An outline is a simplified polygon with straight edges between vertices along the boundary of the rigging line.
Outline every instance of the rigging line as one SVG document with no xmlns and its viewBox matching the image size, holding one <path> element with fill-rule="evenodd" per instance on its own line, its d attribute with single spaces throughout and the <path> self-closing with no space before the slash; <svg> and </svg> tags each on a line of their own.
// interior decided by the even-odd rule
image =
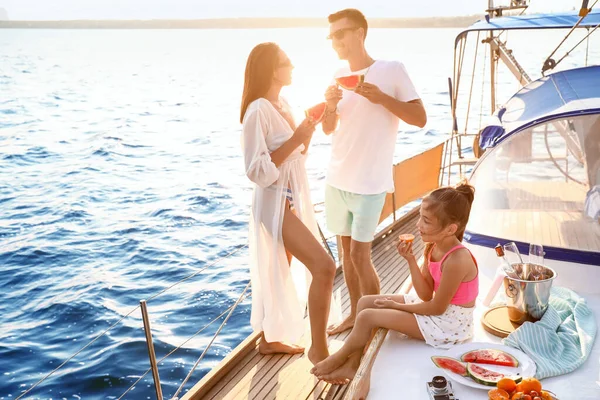
<svg viewBox="0 0 600 400">
<path fill-rule="evenodd" d="M 154 299 L 169 290 L 175 286 L 188 280 L 199 274 L 208 268 L 214 266 L 219 262 L 223 260 L 228 258 L 242 249 L 249 245 L 245 244 L 244 245 L 240 245 L 236 248 L 224 256 L 216 260 L 210 264 L 186 277 L 166 288 L 154 295 L 145 300 L 148 302 L 153 299 Z"/>
<path fill-rule="evenodd" d="M 204 357 L 207 353 L 209 349 L 231 316 L 236 307 L 238 306 L 245 294 L 250 287 L 251 283 L 250 281 L 226 317 L 209 343 L 184 380 L 172 398 L 177 399 L 179 394 L 195 370 Z"/>
<path fill-rule="evenodd" d="M 456 101 L 458 97 L 458 86 L 460 83 L 460 78 L 462 75 L 462 69 L 464 62 L 464 58 L 466 53 L 466 49 L 468 37 L 465 37 L 461 51 L 461 52 L 458 75 L 457 84 L 456 96 L 454 104 L 455 110 L 457 106 Z M 459 159 L 461 156 L 461 151 L 460 136 L 459 138 L 458 133 L 457 131 L 455 137 L 457 148 L 457 152 Z"/>
<path fill-rule="evenodd" d="M 479 43 L 480 36 L 480 32 L 478 30 L 477 39 L 475 53 L 473 68 L 472 72 L 471 87 L 470 85 L 469 97 L 468 101 L 466 119 L 464 132 L 467 133 L 468 127 L 469 118 L 471 106 L 473 90 L 477 60 L 478 47 Z"/>
<path fill-rule="evenodd" d="M 589 42 L 590 40 L 588 35 L 587 40 L 586 49 L 585 64 L 586 68 L 588 65 L 589 48 Z M 589 32 L 589 27 L 588 30 Z"/>
<path fill-rule="evenodd" d="M 138 305 L 117 321 L 112 325 L 97 336 L 91 341 L 72 355 L 57 367 L 37 382 L 30 388 L 17 397 L 15 400 L 19 400 L 29 393 L 47 379 L 71 360 L 78 355 L 124 320 L 141 307 Z M 222 260 L 227 258 L 234 254 L 243 248 L 247 246 L 247 244 L 238 247 L 226 255 L 216 260 L 198 271 L 168 287 L 155 295 L 151 296 L 148 301 L 157 297 L 173 287 L 193 277 L 207 269 L 215 265 Z"/>
<path fill-rule="evenodd" d="M 467 45 L 467 36 L 461 40 L 459 56 L 458 57 L 458 74 L 456 75 L 456 79 L 454 91 L 454 107 L 455 113 L 458 108 L 456 102 L 458 99 L 458 93 L 460 85 L 460 78 L 462 75 L 462 70 L 463 62 L 465 57 L 465 53 Z"/>
<path fill-rule="evenodd" d="M 562 45 L 570 36 L 574 31 L 581 23 L 585 17 L 586 16 L 581 16 L 583 17 L 580 17 L 576 24 L 575 24 L 567 34 L 560 43 L 551 54 L 547 57 L 546 61 L 550 60 L 555 53 L 559 50 Z M 599 0 L 596 0 L 592 6 L 589 8 L 591 9 L 597 4 Z"/>
<path fill-rule="evenodd" d="M 218 316 L 216 317 L 190 337 L 166 355 L 156 362 L 158 366 L 161 363 L 167 358 L 171 356 L 174 353 L 181 348 L 191 340 L 223 316 L 230 310 L 235 306 L 232 305 Z M 140 382 L 151 370 L 149 367 L 140 378 L 139 378 L 116 400 L 120 400 Z M 244 300 L 251 296 L 251 293 L 248 293 L 244 298 Z"/>
<path fill-rule="evenodd" d="M 480 107 L 479 120 L 478 129 L 481 129 L 482 116 L 483 112 L 484 95 L 485 87 L 485 73 L 486 69 L 487 57 L 488 46 L 485 47 L 484 60 L 483 68 L 482 81 L 482 87 L 481 92 Z M 490 54 L 491 52 L 491 47 L 490 49 Z M 490 56 L 493 58 L 493 55 Z"/>
<path fill-rule="evenodd" d="M 582 39 L 572 48 L 561 58 L 555 63 L 554 67 L 564 60 L 567 56 L 569 56 L 571 52 L 579 46 L 583 41 L 587 39 L 589 40 L 590 35 L 600 27 L 600 24 L 598 24 Z M 587 50 L 586 52 L 586 66 L 587 64 Z"/>
</svg>

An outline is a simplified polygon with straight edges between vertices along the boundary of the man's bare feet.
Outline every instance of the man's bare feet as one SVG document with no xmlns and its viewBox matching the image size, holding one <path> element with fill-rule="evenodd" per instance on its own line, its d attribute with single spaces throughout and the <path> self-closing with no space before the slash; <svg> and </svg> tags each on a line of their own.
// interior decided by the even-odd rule
<svg viewBox="0 0 600 400">
<path fill-rule="evenodd" d="M 287 345 L 283 343 L 279 342 L 265 342 L 264 338 L 260 341 L 258 350 L 260 354 L 266 355 L 282 353 L 287 354 L 299 354 L 303 353 L 305 349 L 301 347 L 293 345 Z"/>
<path fill-rule="evenodd" d="M 318 377 L 326 375 L 331 373 L 335 370 L 343 365 L 347 359 L 347 356 L 342 354 L 338 351 L 324 360 L 316 364 L 310 371 L 313 374 Z"/>
<path fill-rule="evenodd" d="M 327 330 L 327 334 L 331 336 L 345 331 L 353 328 L 355 321 L 355 316 L 351 315 L 350 315 L 338 325 L 333 325 L 329 326 Z"/>
<path fill-rule="evenodd" d="M 353 379 L 360 365 L 360 358 L 356 359 L 354 357 L 350 357 L 342 366 L 330 373 L 321 376 L 317 375 L 318 378 L 326 382 L 339 385 L 346 384 Z"/>
<path fill-rule="evenodd" d="M 327 348 L 324 349 L 326 350 L 321 350 L 313 346 L 312 345 L 308 351 L 307 356 L 310 362 L 314 365 L 324 360 L 329 357 L 329 352 Z"/>
</svg>

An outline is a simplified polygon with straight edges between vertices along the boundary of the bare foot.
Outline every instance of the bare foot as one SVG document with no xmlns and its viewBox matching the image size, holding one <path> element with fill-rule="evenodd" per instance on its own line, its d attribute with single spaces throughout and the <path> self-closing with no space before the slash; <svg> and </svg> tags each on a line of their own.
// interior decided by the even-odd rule
<svg viewBox="0 0 600 400">
<path fill-rule="evenodd" d="M 318 378 L 326 382 L 333 384 L 341 385 L 346 384 L 353 379 L 360 365 L 360 357 L 358 360 L 358 364 L 351 356 L 342 366 L 330 373 L 321 376 L 317 375 Z"/>
<path fill-rule="evenodd" d="M 352 316 L 349 316 L 337 326 L 333 325 L 329 326 L 327 330 L 327 334 L 331 336 L 345 331 L 353 328 L 355 321 L 355 316 L 351 315 Z"/>
<path fill-rule="evenodd" d="M 324 360 L 329 357 L 329 353 L 327 347 L 324 351 L 318 349 L 313 346 L 312 345 L 308 352 L 307 356 L 310 362 L 314 365 Z"/>
<path fill-rule="evenodd" d="M 326 375 L 331 373 L 338 368 L 344 364 L 347 359 L 347 356 L 343 355 L 338 351 L 324 360 L 318 363 L 311 369 L 311 373 L 318 377 Z"/>
<path fill-rule="evenodd" d="M 266 342 L 263 338 L 260 342 L 258 350 L 260 354 L 266 355 L 273 354 L 281 353 L 288 354 L 299 354 L 303 353 L 305 349 L 301 347 L 293 345 L 287 345 L 283 343 L 279 342 Z"/>
</svg>

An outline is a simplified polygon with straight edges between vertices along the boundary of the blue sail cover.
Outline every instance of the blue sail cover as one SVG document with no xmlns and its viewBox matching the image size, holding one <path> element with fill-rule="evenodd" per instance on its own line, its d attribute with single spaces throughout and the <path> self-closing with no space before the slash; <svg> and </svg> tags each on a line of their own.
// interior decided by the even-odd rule
<svg viewBox="0 0 600 400">
<path fill-rule="evenodd" d="M 591 66 L 557 72 L 530 83 L 517 92 L 500 110 L 497 116 L 500 123 L 491 125 L 482 131 L 480 141 L 480 148 L 492 148 L 507 138 L 529 127 L 554 119 L 600 113 L 600 66 Z"/>
<path fill-rule="evenodd" d="M 579 19 L 578 11 L 571 11 L 571 12 L 544 14 L 535 14 L 515 16 L 508 16 L 495 18 L 481 20 L 478 21 L 460 33 L 456 39 L 455 46 L 461 38 L 470 32 L 477 31 L 502 30 L 550 29 L 568 29 L 573 27 Z M 581 28 L 594 27 L 600 24 L 600 10 L 592 10 L 583 20 L 579 26 Z"/>
</svg>

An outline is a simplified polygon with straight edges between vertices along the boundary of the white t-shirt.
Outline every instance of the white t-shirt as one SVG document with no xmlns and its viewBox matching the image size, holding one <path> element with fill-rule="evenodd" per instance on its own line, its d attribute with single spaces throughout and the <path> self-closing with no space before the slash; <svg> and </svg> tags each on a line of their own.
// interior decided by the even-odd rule
<svg viewBox="0 0 600 400">
<path fill-rule="evenodd" d="M 343 96 L 338 105 L 340 120 L 338 128 L 332 135 L 332 151 L 327 176 L 327 183 L 333 187 L 356 194 L 377 194 L 394 191 L 393 176 L 393 159 L 396 139 L 400 119 L 382 106 L 374 104 L 362 96 L 342 88 Z M 420 99 L 403 64 L 399 62 L 377 60 L 370 67 L 360 71 L 351 72 L 348 66 L 336 72 L 336 77 L 354 74 L 365 74 L 365 82 L 376 85 L 385 93 L 403 102 Z"/>
</svg>

